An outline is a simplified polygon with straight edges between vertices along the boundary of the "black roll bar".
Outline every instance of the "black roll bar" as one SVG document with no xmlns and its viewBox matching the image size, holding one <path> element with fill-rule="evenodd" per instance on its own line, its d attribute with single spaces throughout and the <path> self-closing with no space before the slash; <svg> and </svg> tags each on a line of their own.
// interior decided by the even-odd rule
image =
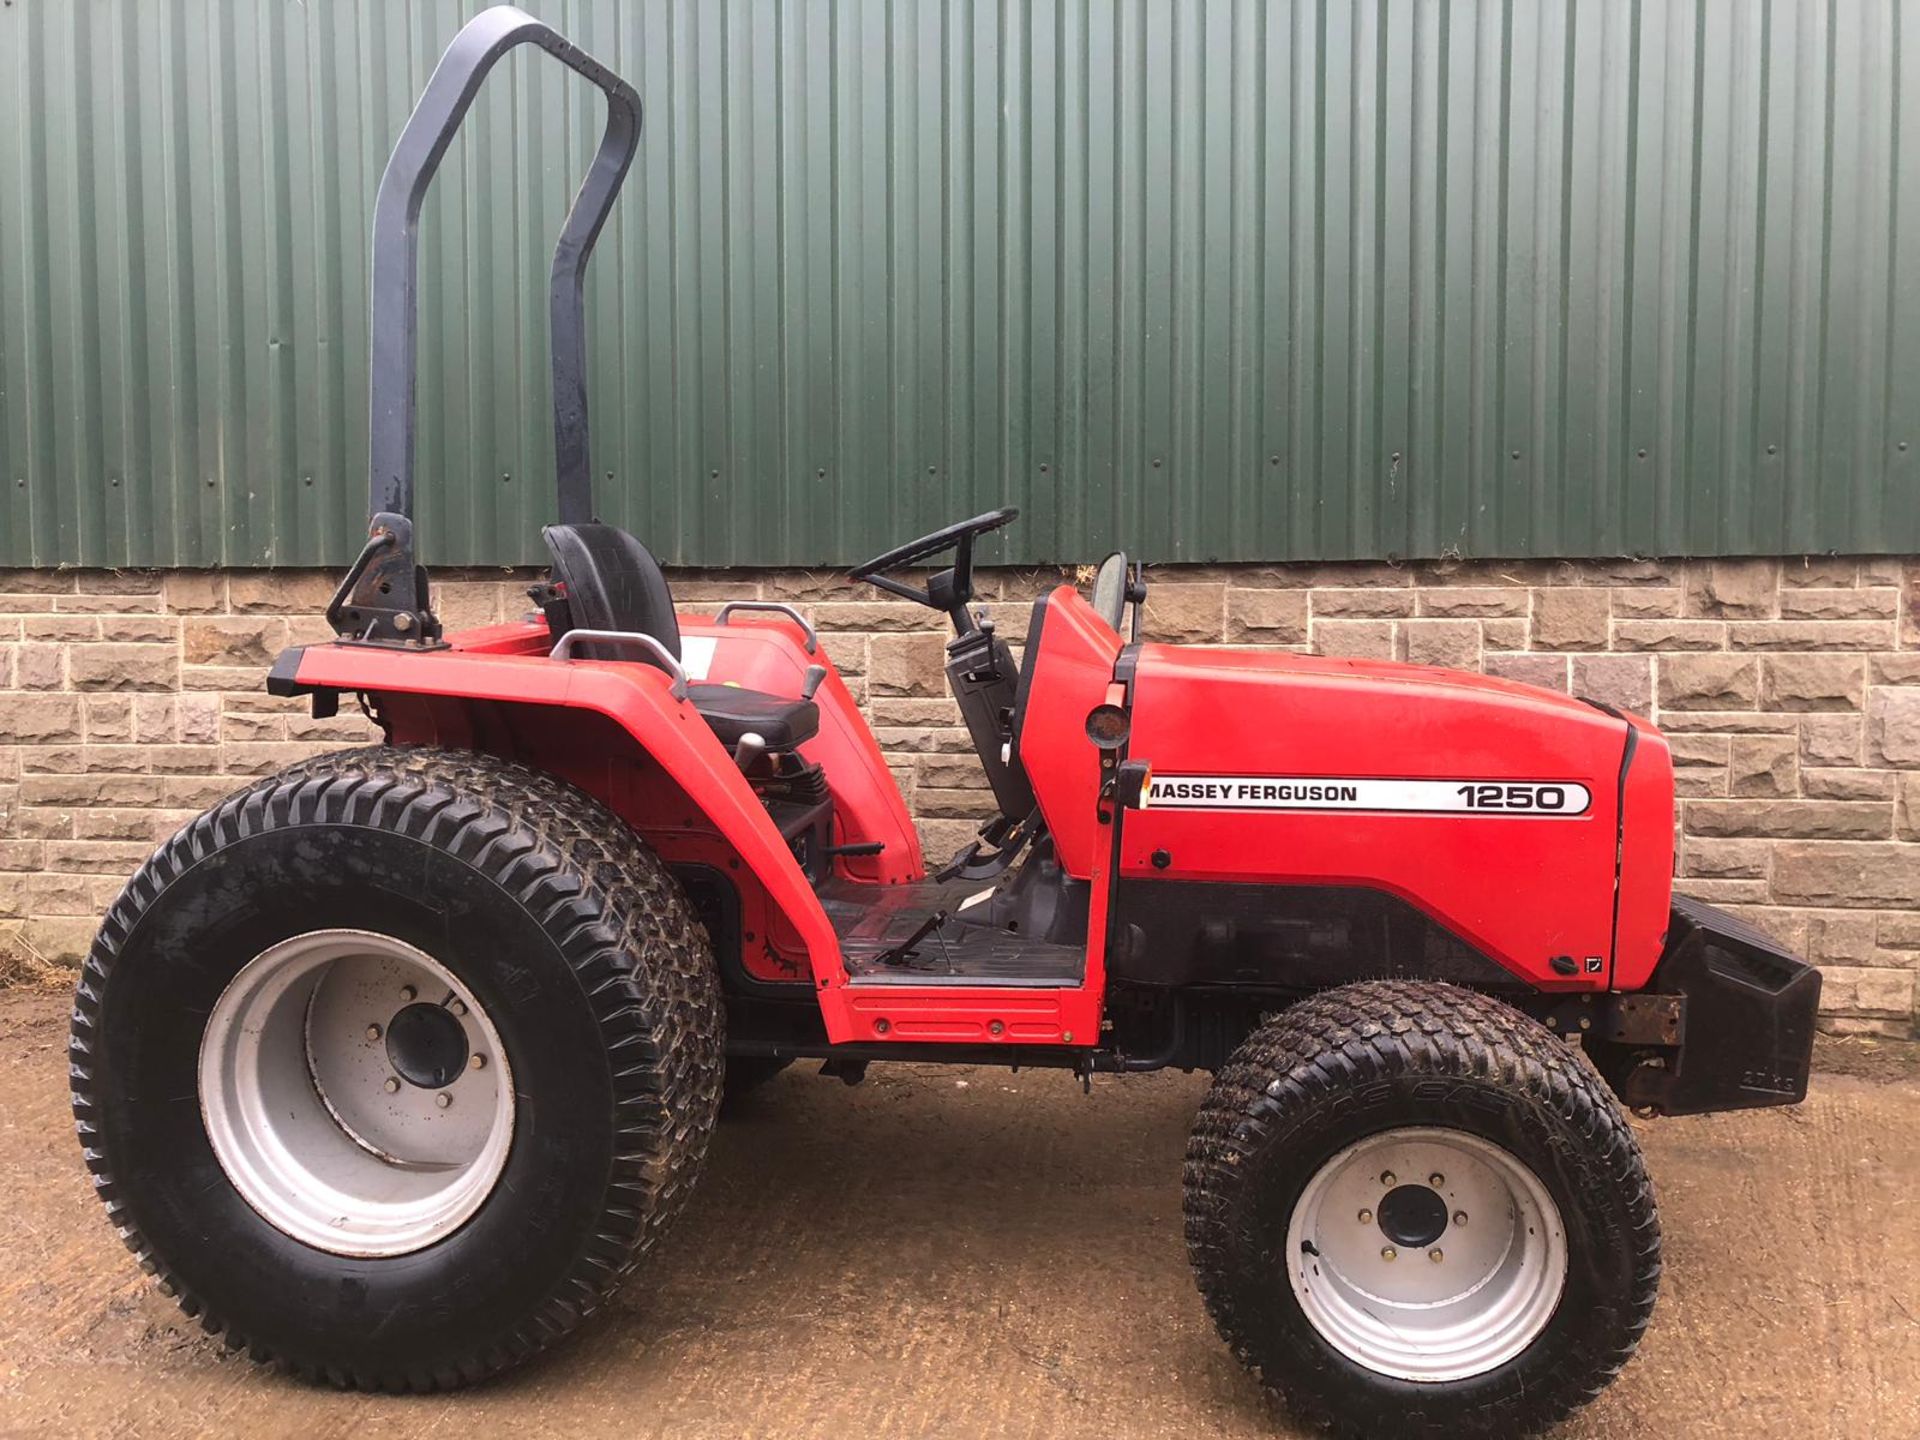
<svg viewBox="0 0 1920 1440">
<path fill-rule="evenodd" d="M 486 9 L 463 27 L 443 54 L 391 154 L 376 197 L 372 233 L 369 494 L 370 538 L 327 613 L 342 637 L 418 644 L 436 641 L 440 626 L 429 610 L 426 577 L 412 554 L 418 325 L 418 220 L 423 200 L 446 151 L 484 80 L 502 55 L 522 44 L 536 44 L 606 92 L 608 109 L 602 140 L 578 189 L 554 250 L 550 276 L 551 359 L 558 511 L 562 523 L 586 523 L 594 518 L 589 443 L 583 283 L 586 267 L 638 146 L 641 102 L 631 85 L 544 23 L 509 4 Z"/>
</svg>

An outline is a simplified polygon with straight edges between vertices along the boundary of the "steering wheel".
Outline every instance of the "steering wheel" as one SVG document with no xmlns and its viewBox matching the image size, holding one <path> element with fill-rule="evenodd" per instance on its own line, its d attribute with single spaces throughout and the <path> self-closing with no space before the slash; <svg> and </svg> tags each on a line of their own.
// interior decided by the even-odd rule
<svg viewBox="0 0 1920 1440">
<path fill-rule="evenodd" d="M 966 605 L 972 598 L 971 578 L 973 542 L 977 537 L 1004 527 L 1018 517 L 1018 508 L 1005 507 L 954 524 L 887 551 L 849 571 L 850 580 L 865 581 L 894 594 L 951 614 L 964 615 Z M 921 561 L 951 549 L 957 551 L 953 567 L 932 577 L 924 590 L 888 578 L 883 572 Z"/>
<path fill-rule="evenodd" d="M 1018 508 L 1006 507 L 956 523 L 890 550 L 852 569 L 849 573 L 852 580 L 871 580 L 876 574 L 924 559 L 954 547 L 964 540 L 1002 528 L 1019 516 Z"/>
</svg>

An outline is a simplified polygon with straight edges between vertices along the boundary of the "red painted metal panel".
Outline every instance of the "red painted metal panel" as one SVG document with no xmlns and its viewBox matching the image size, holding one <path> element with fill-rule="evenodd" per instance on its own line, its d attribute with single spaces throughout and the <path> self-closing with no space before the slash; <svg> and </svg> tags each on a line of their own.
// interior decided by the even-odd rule
<svg viewBox="0 0 1920 1440">
<path fill-rule="evenodd" d="M 1095 804 L 1100 785 L 1099 753 L 1086 735 L 1086 714 L 1105 699 L 1122 643 L 1114 629 L 1070 586 L 1062 585 L 1049 595 L 1037 653 L 1025 662 L 1035 666 L 1019 741 L 1020 753 L 1063 866 L 1076 878 L 1090 878 L 1108 834 L 1099 824 Z"/>
<path fill-rule="evenodd" d="M 693 707 L 671 697 L 669 676 L 652 665 L 618 661 L 552 660 L 543 655 L 449 650 L 414 652 L 349 645 L 318 645 L 305 648 L 295 677 L 300 684 L 365 691 L 389 703 L 401 696 L 400 711 L 433 728 L 431 736 L 395 735 L 459 743 L 460 736 L 446 727 L 477 724 L 473 712 L 491 703 L 512 706 L 546 706 L 597 713 L 615 722 L 687 801 L 684 831 L 710 825 L 761 887 L 801 943 L 817 987 L 822 991 L 846 983 L 837 938 L 809 883 L 751 787 Z M 673 829 L 674 815 L 642 815 L 637 826 L 669 858 L 674 858 L 671 839 L 654 832 Z M 532 757 L 557 773 L 568 774 L 563 731 L 546 737 L 560 742 L 554 753 Z M 479 642 L 490 647 L 514 644 L 495 626 Z M 590 753 L 577 757 L 589 770 L 602 771 L 607 758 Z M 839 1008 L 825 1006 L 829 1038 L 847 1038 L 834 1030 Z M 436 707 L 420 703 L 437 697 L 453 703 Z"/>
<path fill-rule="evenodd" d="M 1674 774 L 1670 749 L 1664 736 L 1646 720 L 1629 715 L 1638 740 L 1625 778 L 1617 928 L 1612 978 L 1613 989 L 1634 990 L 1646 986 L 1662 952 L 1669 923 L 1674 853 Z"/>
<path fill-rule="evenodd" d="M 1514 683 L 1432 668 L 1220 649 L 1147 645 L 1141 651 L 1133 692 L 1132 758 L 1150 762 L 1156 775 L 1442 781 L 1422 788 L 1449 804 L 1455 786 L 1497 782 L 1559 782 L 1586 787 L 1590 798 L 1580 813 L 1558 815 L 1365 809 L 1152 808 L 1128 816 L 1123 835 L 1120 884 L 1129 876 L 1371 887 L 1401 896 L 1526 981 L 1547 989 L 1603 988 L 1611 955 L 1619 777 L 1626 728 L 1621 720 L 1584 703 Z M 1553 956 L 1572 956 L 1579 970 L 1570 978 L 1549 967 Z"/>
<path fill-rule="evenodd" d="M 680 622 L 683 644 L 692 637 L 713 638 L 716 650 L 704 678 L 788 697 L 800 696 L 808 666 L 819 663 L 829 672 L 814 697 L 820 711 L 820 733 L 801 747 L 802 757 L 822 765 L 833 794 L 838 844 L 881 842 L 886 848 L 877 856 L 840 858 L 836 866 L 850 878 L 884 885 L 921 879 L 924 868 L 916 830 L 886 760 L 855 701 L 823 647 L 811 655 L 805 651 L 798 628 L 789 621 L 735 618 L 722 627 L 682 616 Z"/>
</svg>

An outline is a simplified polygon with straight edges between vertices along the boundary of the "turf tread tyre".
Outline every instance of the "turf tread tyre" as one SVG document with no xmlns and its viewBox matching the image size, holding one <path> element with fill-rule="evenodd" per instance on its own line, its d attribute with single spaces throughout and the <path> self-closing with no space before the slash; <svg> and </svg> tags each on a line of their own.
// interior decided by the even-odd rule
<svg viewBox="0 0 1920 1440">
<path fill-rule="evenodd" d="M 1514 1435 L 1542 1430 L 1601 1393 L 1631 1357 L 1651 1318 L 1661 1270 L 1661 1235 L 1653 1191 L 1638 1144 L 1604 1081 L 1582 1053 L 1509 1005 L 1477 992 L 1441 983 L 1372 980 L 1322 992 L 1267 1020 L 1247 1038 L 1215 1078 L 1190 1137 L 1184 1173 L 1187 1245 L 1201 1294 L 1217 1329 L 1243 1364 L 1299 1418 L 1341 1435 Z M 1251 1263 L 1247 1236 L 1254 1177 L 1304 1131 L 1356 1101 L 1452 1082 L 1495 1088 L 1514 1098 L 1521 1115 L 1546 1123 L 1581 1155 L 1587 1193 L 1572 1196 L 1573 1204 L 1603 1206 L 1618 1242 L 1611 1293 L 1593 1297 L 1571 1362 L 1538 1374 L 1524 1370 L 1463 1405 L 1450 1386 L 1416 1387 L 1368 1375 L 1321 1342 L 1279 1345 L 1270 1306 L 1285 1277 Z"/>
<path fill-rule="evenodd" d="M 236 793 L 190 822 L 155 851 L 110 907 L 77 981 L 68 1063 L 76 1128 L 96 1190 L 124 1243 L 182 1309 L 229 1347 L 313 1381 L 354 1389 L 421 1392 L 457 1388 L 518 1364 L 568 1335 L 598 1309 L 665 1231 L 695 1183 L 718 1112 L 724 1061 L 724 1009 L 708 942 L 677 881 L 630 827 L 592 797 L 549 774 L 482 753 L 422 747 L 367 746 L 303 761 Z M 471 1353 L 403 1367 L 316 1362 L 280 1352 L 210 1306 L 147 1237 L 103 1135 L 95 1082 L 102 1003 L 130 933 L 179 880 L 207 858 L 252 836 L 303 825 L 363 826 L 423 841 L 493 880 L 547 933 L 579 983 L 605 1048 L 611 1079 L 612 1162 L 589 1237 L 543 1302 Z"/>
</svg>

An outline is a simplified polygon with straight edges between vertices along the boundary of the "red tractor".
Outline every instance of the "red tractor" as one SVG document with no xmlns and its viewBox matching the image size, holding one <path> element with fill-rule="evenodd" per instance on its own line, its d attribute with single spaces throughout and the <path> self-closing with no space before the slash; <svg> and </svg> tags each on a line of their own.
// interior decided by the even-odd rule
<svg viewBox="0 0 1920 1440">
<path fill-rule="evenodd" d="M 642 543 L 592 516 L 580 278 L 636 145 L 639 103 L 630 86 L 536 20 L 503 6 L 470 22 L 438 65 L 381 182 L 374 234 L 370 538 L 328 611 L 339 639 L 287 651 L 267 684 L 324 715 L 356 696 L 387 742 L 301 763 L 230 796 L 157 849 L 109 911 L 79 982 L 71 1039 L 73 1105 L 89 1168 L 123 1240 L 192 1315 L 256 1357 L 338 1385 L 402 1391 L 457 1386 L 515 1365 L 577 1327 L 633 1269 L 692 1191 L 724 1098 L 801 1059 L 852 1082 L 875 1060 L 1058 1067 L 1082 1077 L 1174 1067 L 1215 1073 L 1186 1156 L 1186 1241 L 1207 1307 L 1232 1350 L 1302 1416 L 1344 1433 L 1515 1433 L 1545 1426 L 1597 1393 L 1626 1362 L 1651 1314 L 1661 1262 L 1654 1194 L 1622 1106 L 1666 1115 L 1800 1101 L 1807 1085 L 1819 974 L 1740 921 L 1672 894 L 1673 780 L 1668 744 L 1637 716 L 1498 679 L 1416 666 L 1141 642 L 1142 571 L 1114 554 L 1085 595 L 1065 584 L 1035 602 L 1021 659 L 971 605 L 976 542 L 1016 518 L 1004 508 L 898 547 L 851 574 L 950 617 L 947 673 L 999 811 L 977 840 L 930 875 L 887 763 L 809 620 L 789 606 L 744 599 L 690 620 Z M 559 522 L 545 531 L 553 569 L 522 620 L 444 637 L 412 545 L 416 226 L 421 198 L 484 74 L 509 48 L 535 43 L 607 92 L 609 124 L 554 253 L 551 312 Z"/>
</svg>

